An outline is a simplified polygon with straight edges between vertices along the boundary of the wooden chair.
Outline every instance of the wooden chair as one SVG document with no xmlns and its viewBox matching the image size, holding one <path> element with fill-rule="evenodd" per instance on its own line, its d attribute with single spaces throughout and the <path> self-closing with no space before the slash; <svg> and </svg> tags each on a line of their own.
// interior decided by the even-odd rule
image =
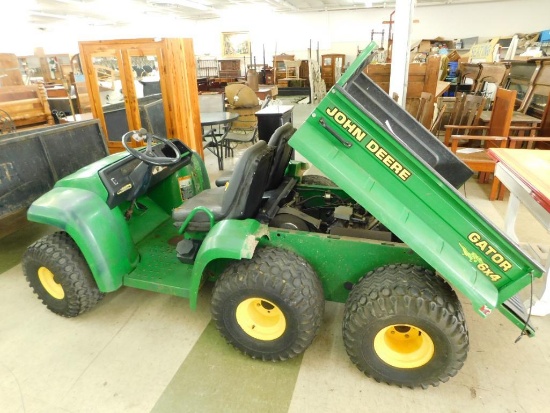
<svg viewBox="0 0 550 413">
<path fill-rule="evenodd" d="M 438 108 L 438 112 L 437 115 L 430 128 L 430 132 L 436 136 L 437 137 L 439 133 L 441 123 L 446 112 L 447 106 L 448 105 L 444 103 L 443 105 Z"/>
<path fill-rule="evenodd" d="M 428 92 L 422 92 L 420 98 L 420 99 L 415 118 L 424 126 L 428 129 L 432 128 L 431 127 L 431 121 L 433 117 L 434 110 L 433 99 L 433 95 Z"/>
<path fill-rule="evenodd" d="M 479 173 L 479 178 L 481 182 L 487 182 L 490 174 L 494 175 L 489 200 L 495 200 L 499 194 L 499 180 L 494 176 L 495 162 L 487 153 L 486 149 L 492 147 L 500 147 L 504 148 L 508 146 L 508 139 L 517 91 L 512 91 L 501 88 L 498 88 L 494 102 L 490 120 L 488 126 L 470 126 L 469 131 L 481 131 L 486 133 L 483 135 L 451 135 L 451 150 L 460 159 L 473 170 Z M 458 145 L 461 140 L 480 140 L 483 144 L 481 148 L 458 148 Z"/>
<path fill-rule="evenodd" d="M 299 79 L 299 69 L 300 71 L 301 60 L 284 60 L 285 72 L 285 78 L 288 79 Z"/>
<path fill-rule="evenodd" d="M 549 95 L 541 121 L 539 125 L 535 127 L 529 126 L 512 126 L 510 130 L 512 134 L 517 132 L 519 136 L 510 136 L 510 142 L 509 147 L 512 148 L 525 147 L 529 149 L 535 147 L 539 149 L 550 149 L 550 95 Z M 524 136 L 525 132 L 528 132 L 528 136 Z"/>
<path fill-rule="evenodd" d="M 450 146 L 451 140 L 451 135 L 460 131 L 467 135 L 472 128 L 474 126 L 478 125 L 479 119 L 485 105 L 486 98 L 482 96 L 462 93 L 462 94 L 457 95 L 455 104 L 449 119 L 449 124 L 445 124 L 445 134 L 444 143 L 446 146 Z"/>
</svg>

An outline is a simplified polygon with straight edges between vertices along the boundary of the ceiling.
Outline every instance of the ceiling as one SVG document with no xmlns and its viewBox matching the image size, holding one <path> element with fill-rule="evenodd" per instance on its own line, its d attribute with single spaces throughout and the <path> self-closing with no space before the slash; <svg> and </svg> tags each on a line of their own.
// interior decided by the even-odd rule
<svg viewBox="0 0 550 413">
<path fill-rule="evenodd" d="M 34 26 L 45 31 L 49 26 L 67 22 L 93 26 L 100 26 L 129 24 L 154 17 L 199 20 L 218 18 L 225 13 L 235 9 L 247 14 L 253 14 L 260 9 L 264 12 L 287 13 L 298 13 L 361 9 L 372 8 L 394 8 L 396 1 L 370 0 L 18 0 L 26 6 L 27 20 Z M 504 0 L 417 0 L 417 7 L 492 2 Z"/>
</svg>

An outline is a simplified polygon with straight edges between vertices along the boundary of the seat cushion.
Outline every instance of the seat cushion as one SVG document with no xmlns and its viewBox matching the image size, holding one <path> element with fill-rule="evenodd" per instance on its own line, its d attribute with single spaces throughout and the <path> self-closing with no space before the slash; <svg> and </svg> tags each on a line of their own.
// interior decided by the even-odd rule
<svg viewBox="0 0 550 413">
<path fill-rule="evenodd" d="M 224 187 L 215 187 L 217 188 L 208 189 L 202 192 L 200 197 L 197 196 L 185 201 L 180 207 L 173 209 L 172 216 L 177 225 L 180 225 L 189 215 L 193 209 L 199 206 L 202 206 L 210 210 L 214 216 L 215 222 L 217 222 L 223 218 L 221 211 L 221 207 L 225 189 Z M 209 218 L 207 214 L 201 211 L 198 211 L 189 225 L 188 229 L 192 231 L 207 231 L 210 227 Z"/>
</svg>

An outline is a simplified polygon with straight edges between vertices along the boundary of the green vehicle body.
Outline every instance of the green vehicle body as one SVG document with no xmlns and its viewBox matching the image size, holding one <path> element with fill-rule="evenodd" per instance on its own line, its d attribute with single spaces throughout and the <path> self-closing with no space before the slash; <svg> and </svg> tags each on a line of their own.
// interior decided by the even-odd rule
<svg viewBox="0 0 550 413">
<path fill-rule="evenodd" d="M 387 264 L 408 263 L 434 269 L 454 287 L 470 299 L 475 309 L 484 317 L 496 308 L 515 324 L 532 335 L 534 330 L 525 324 L 525 318 L 509 304 L 516 293 L 542 274 L 542 269 L 478 212 L 425 162 L 396 140 L 388 129 L 373 119 L 346 94 L 345 88 L 353 75 L 360 73 L 375 45 L 371 44 L 354 63 L 302 126 L 293 135 L 290 144 L 339 186 L 328 190 L 342 197 L 351 197 L 379 220 L 404 243 L 273 228 L 254 219 L 224 220 L 214 224 L 207 233 L 192 233 L 175 226 L 171 214 L 190 194 L 181 195 L 180 178 L 191 179 L 191 196 L 211 187 L 204 164 L 196 153 L 188 153 L 189 163 L 164 179 L 137 200 L 131 219 L 127 220 L 125 214 L 130 206 L 128 201 L 110 208 L 107 203 L 108 193 L 99 176 L 100 171 L 130 155 L 126 153 L 115 154 L 96 162 L 57 182 L 54 188 L 34 202 L 28 212 L 28 220 L 55 226 L 68 233 L 82 251 L 100 291 L 113 292 L 124 285 L 188 298 L 192 308 L 196 308 L 198 292 L 206 280 L 215 279 L 232 260 L 251 259 L 257 246 L 271 245 L 294 251 L 306 259 L 320 276 L 326 300 L 345 302 L 351 286 L 369 271 Z M 203 241 L 192 265 L 184 263 L 176 258 L 175 247 L 180 236 Z M 292 160 L 285 173 L 300 180 L 306 165 Z M 367 146 L 372 140 L 393 158 L 380 157 Z M 297 190 L 318 191 L 320 198 L 328 189 L 322 186 L 307 187 L 297 184 Z M 344 128 L 343 115 L 357 128 Z M 343 138 L 335 139 L 334 130 Z"/>
</svg>

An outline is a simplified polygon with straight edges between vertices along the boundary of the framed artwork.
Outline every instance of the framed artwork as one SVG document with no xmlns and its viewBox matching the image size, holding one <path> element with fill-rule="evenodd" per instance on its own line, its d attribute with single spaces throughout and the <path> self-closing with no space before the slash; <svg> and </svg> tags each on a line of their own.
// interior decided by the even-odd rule
<svg viewBox="0 0 550 413">
<path fill-rule="evenodd" d="M 250 41 L 248 32 L 222 32 L 222 57 L 235 57 L 250 56 Z"/>
</svg>

